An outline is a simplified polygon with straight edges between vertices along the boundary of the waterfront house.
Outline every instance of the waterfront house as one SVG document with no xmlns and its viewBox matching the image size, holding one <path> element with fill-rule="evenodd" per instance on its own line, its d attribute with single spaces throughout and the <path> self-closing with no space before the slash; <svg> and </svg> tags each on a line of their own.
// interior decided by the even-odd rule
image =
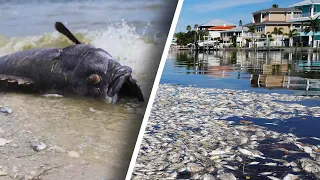
<svg viewBox="0 0 320 180">
<path fill-rule="evenodd" d="M 220 38 L 220 33 L 233 28 L 237 26 L 236 25 L 232 23 L 222 20 L 213 20 L 199 26 L 200 31 L 201 30 L 205 30 L 205 29 L 209 31 L 210 36 L 214 39 Z"/>
<path fill-rule="evenodd" d="M 240 27 L 235 27 L 229 30 L 224 31 L 220 33 L 220 38 L 222 42 L 222 46 L 226 46 L 226 47 L 230 46 L 231 43 L 232 45 L 232 37 L 235 36 L 236 36 L 236 40 L 237 46 L 238 46 L 242 47 L 243 43 L 245 43 L 245 39 L 243 37 L 251 36 L 245 32 L 249 29 L 248 28 L 243 26 L 238 26 Z"/>
<path fill-rule="evenodd" d="M 253 13 L 251 14 L 253 15 L 251 23 L 245 25 L 246 27 L 254 25 L 256 28 L 255 37 L 253 38 L 258 39 L 262 36 L 273 32 L 275 27 L 279 28 L 283 28 L 283 33 L 289 33 L 289 31 L 291 27 L 300 29 L 300 22 L 288 22 L 294 17 L 301 16 L 302 11 L 293 7 L 289 7 L 291 8 L 272 8 L 260 10 Z M 273 38 L 277 41 L 281 44 L 281 40 L 285 37 L 277 35 L 279 36 L 272 34 Z"/>
<path fill-rule="evenodd" d="M 292 24 L 301 23 L 301 27 L 297 27 L 291 26 L 293 28 L 297 28 L 297 29 L 300 34 L 301 40 L 306 46 L 306 44 L 311 46 L 312 39 L 312 35 L 313 33 L 311 32 L 307 34 L 304 33 L 304 26 L 310 22 L 310 18 L 315 19 L 320 16 L 320 0 L 306 0 L 292 5 L 289 7 L 301 9 L 303 13 L 299 14 L 292 14 L 292 18 L 287 21 Z M 315 40 L 313 46 L 319 45 L 320 41 L 320 32 L 316 32 L 318 33 L 315 33 Z"/>
</svg>

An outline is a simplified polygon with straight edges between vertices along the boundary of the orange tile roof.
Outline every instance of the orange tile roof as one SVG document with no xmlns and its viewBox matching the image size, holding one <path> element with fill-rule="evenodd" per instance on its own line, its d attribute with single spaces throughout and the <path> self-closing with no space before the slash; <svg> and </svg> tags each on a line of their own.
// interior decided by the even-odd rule
<svg viewBox="0 0 320 180">
<path fill-rule="evenodd" d="M 208 28 L 208 30 L 228 30 L 233 28 L 236 26 L 216 26 Z"/>
</svg>

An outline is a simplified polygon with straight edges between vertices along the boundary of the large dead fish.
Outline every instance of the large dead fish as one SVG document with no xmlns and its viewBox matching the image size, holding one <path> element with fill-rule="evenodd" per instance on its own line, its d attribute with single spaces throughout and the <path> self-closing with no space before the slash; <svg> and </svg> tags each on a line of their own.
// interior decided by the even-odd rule
<svg viewBox="0 0 320 180">
<path fill-rule="evenodd" d="M 24 89 L 42 93 L 75 94 L 100 98 L 115 103 L 121 97 L 131 97 L 136 98 L 140 101 L 144 101 L 143 95 L 137 82 L 132 76 L 132 69 L 127 66 L 123 66 L 112 57 L 109 53 L 102 49 L 80 43 L 66 27 L 62 23 L 58 22 L 54 25 L 58 31 L 68 37 L 75 45 L 64 48 L 44 48 L 32 49 L 15 53 L 0 57 L 0 86 L 6 88 L 11 88 Z"/>
</svg>

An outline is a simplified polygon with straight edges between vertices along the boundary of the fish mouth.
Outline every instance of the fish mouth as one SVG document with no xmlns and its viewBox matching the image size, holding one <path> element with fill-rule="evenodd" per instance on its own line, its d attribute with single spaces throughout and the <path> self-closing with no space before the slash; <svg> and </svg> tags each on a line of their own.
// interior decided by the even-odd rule
<svg viewBox="0 0 320 180">
<path fill-rule="evenodd" d="M 137 98 L 139 101 L 144 102 L 144 98 L 140 87 L 136 80 L 132 77 L 131 73 L 126 73 L 126 74 L 118 76 L 108 87 L 106 99 L 108 99 L 109 102 L 114 104 L 115 103 L 121 98 Z"/>
</svg>

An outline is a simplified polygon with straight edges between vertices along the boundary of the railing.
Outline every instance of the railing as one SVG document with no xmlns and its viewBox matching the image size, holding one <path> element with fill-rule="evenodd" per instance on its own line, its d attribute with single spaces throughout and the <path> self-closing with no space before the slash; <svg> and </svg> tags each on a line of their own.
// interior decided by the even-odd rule
<svg viewBox="0 0 320 180">
<path fill-rule="evenodd" d="M 298 18 L 302 17 L 302 14 L 293 14 L 293 18 Z"/>
<path fill-rule="evenodd" d="M 187 46 L 173 45 L 170 47 L 170 49 L 175 50 L 188 50 L 191 49 Z"/>
</svg>

